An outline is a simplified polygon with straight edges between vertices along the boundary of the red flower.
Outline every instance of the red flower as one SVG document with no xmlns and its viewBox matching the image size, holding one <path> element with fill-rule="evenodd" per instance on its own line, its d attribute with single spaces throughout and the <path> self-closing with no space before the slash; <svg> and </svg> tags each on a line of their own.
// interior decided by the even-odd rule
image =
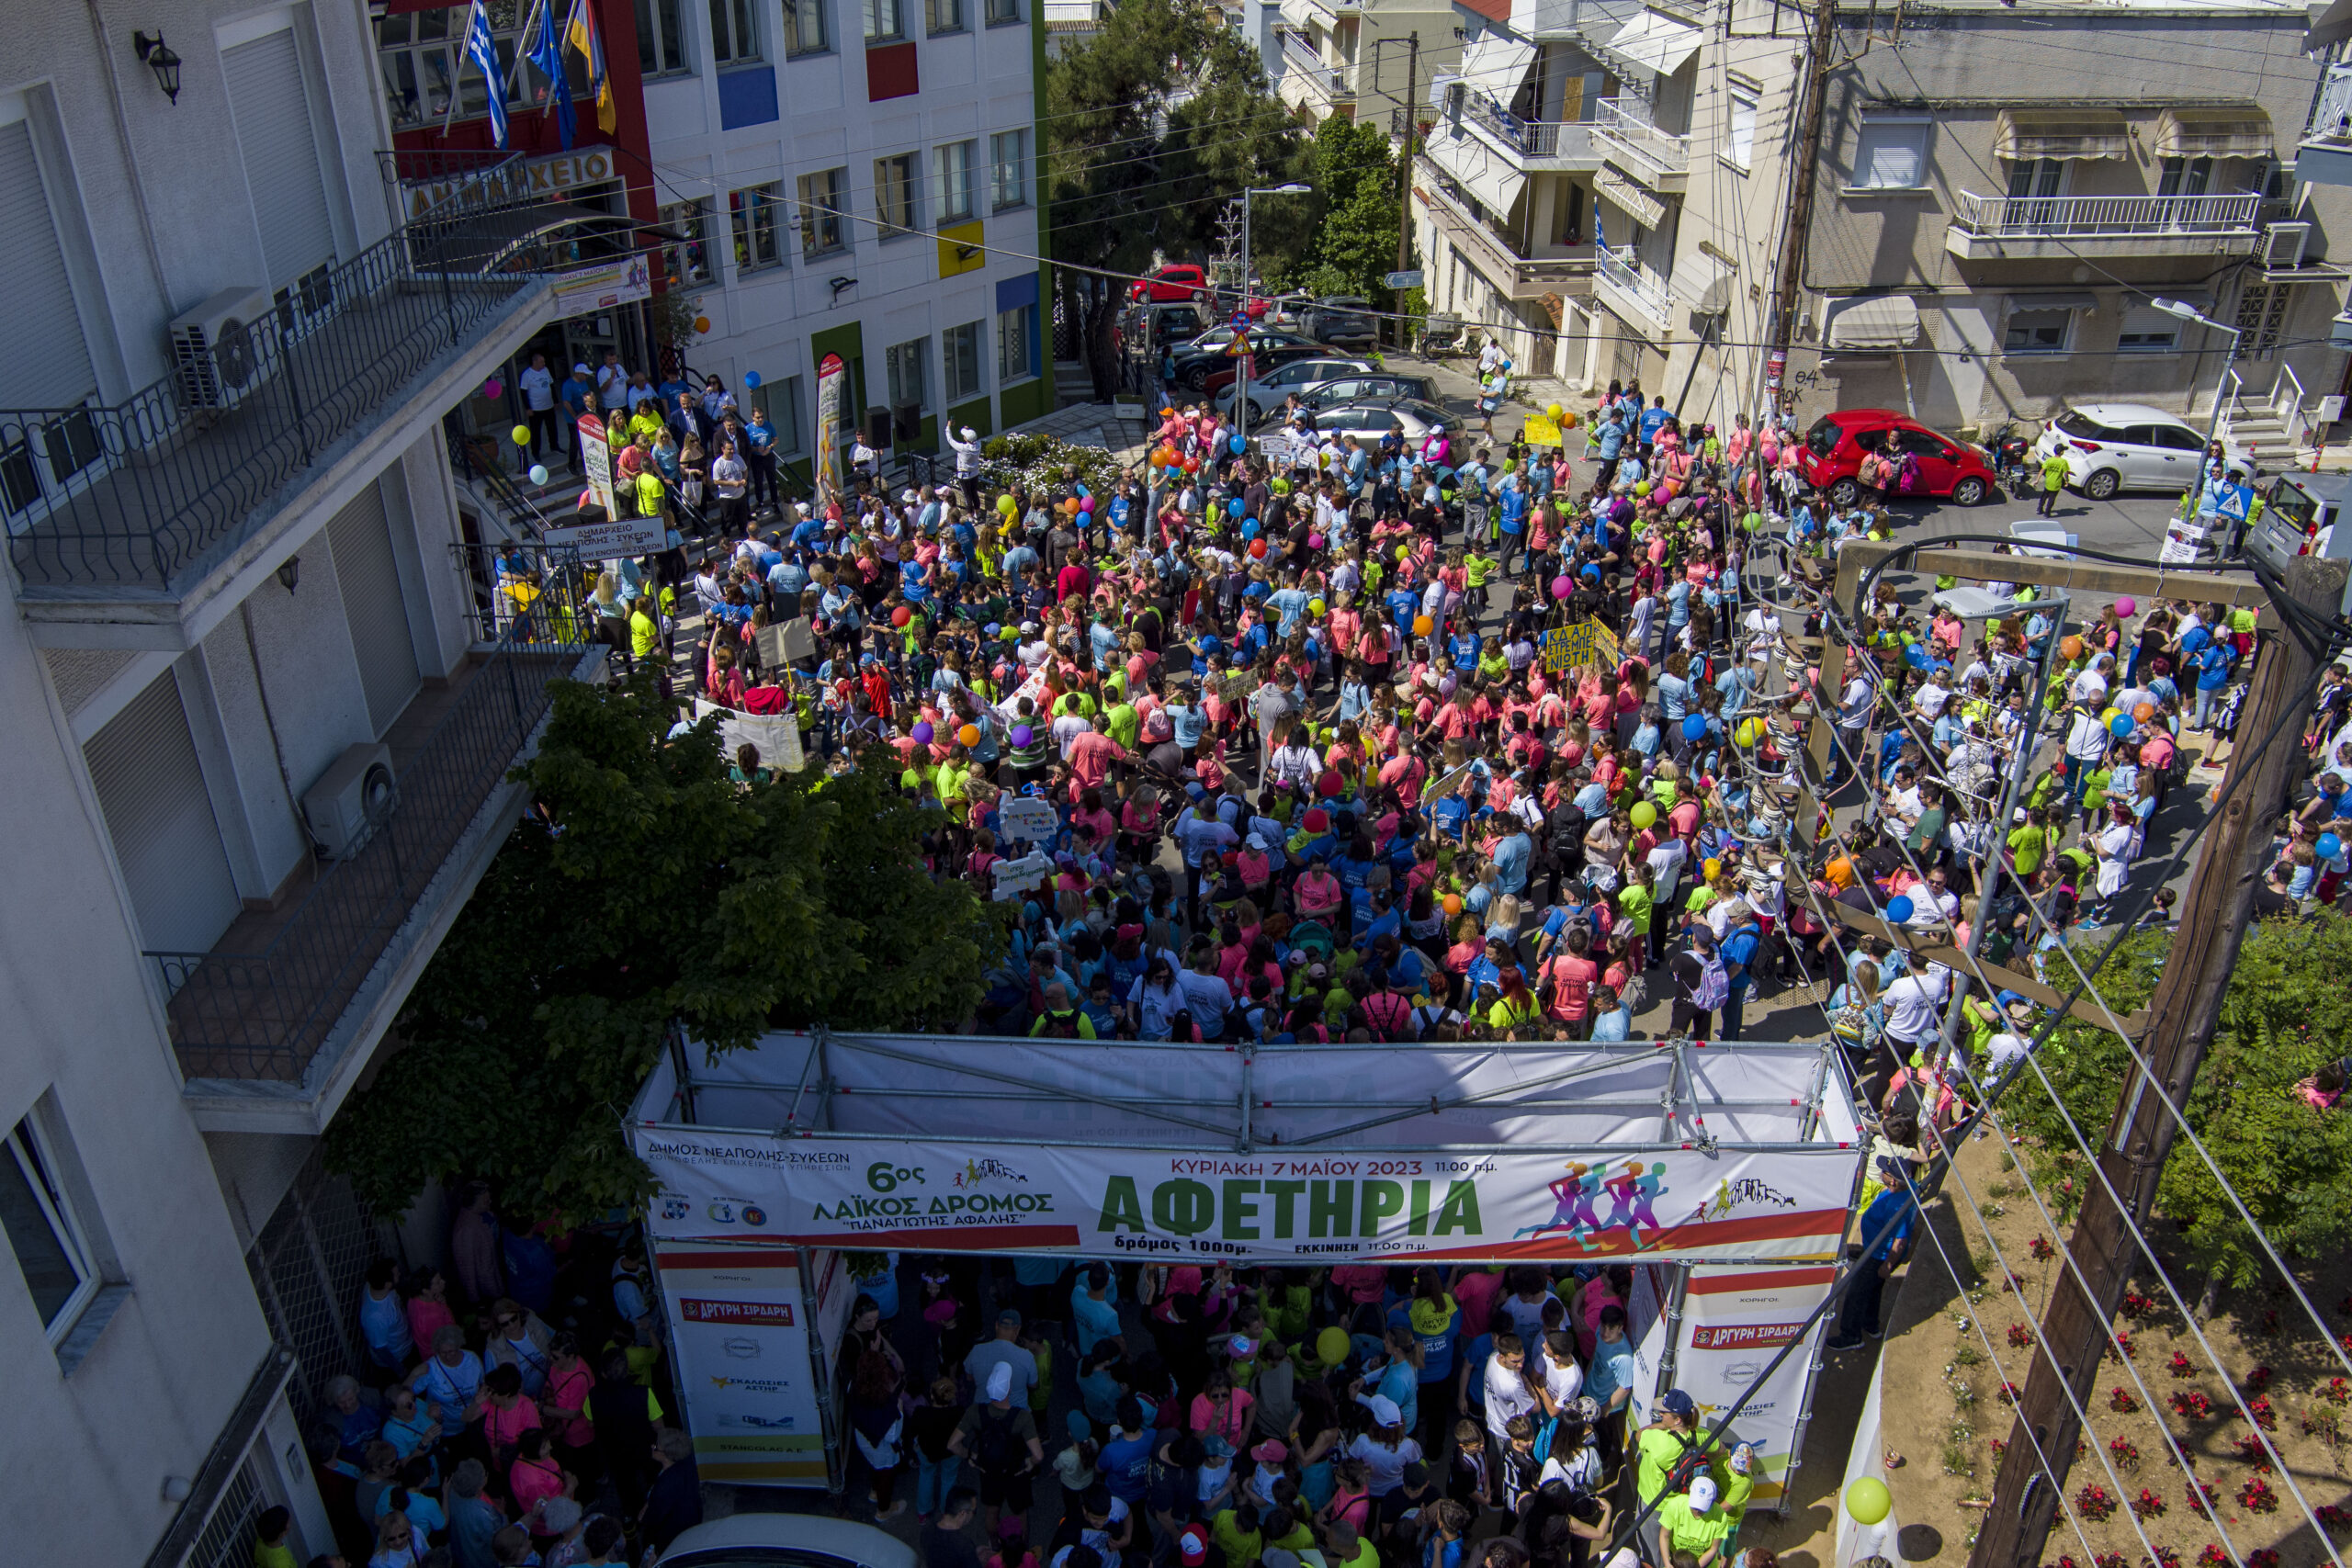
<svg viewBox="0 0 2352 1568">
<path fill-rule="evenodd" d="M 2191 1476 L 2185 1498 L 2186 1506 L 2198 1517 L 2210 1519 L 2212 1504 L 2216 1494 L 2215 1485 Z"/>
<path fill-rule="evenodd" d="M 2021 1392 L 2015 1382 L 2004 1380 L 1996 1394 L 2002 1402 L 2014 1405 Z"/>
<path fill-rule="evenodd" d="M 2112 1344 L 2109 1352 L 2110 1356 L 2117 1356 L 2120 1351 L 2119 1359 L 2136 1359 L 2136 1354 L 2130 1333 L 2118 1331 L 2113 1337 Z"/>
<path fill-rule="evenodd" d="M 2153 1299 L 2136 1291 L 2127 1290 L 2120 1300 L 2120 1310 L 2126 1318 L 2135 1320 L 2144 1316 L 2154 1310 L 2155 1303 Z"/>
<path fill-rule="evenodd" d="M 2233 1444 L 2233 1451 L 2235 1457 L 2259 1472 L 2270 1472 L 2274 1468 L 2269 1453 L 2259 1438 L 2252 1434 L 2237 1438 Z"/>
<path fill-rule="evenodd" d="M 2131 1414 L 2139 1411 L 2140 1404 L 2136 1397 L 2125 1387 L 2118 1385 L 2112 1388 L 2110 1397 L 2110 1407 L 2119 1413 Z"/>
<path fill-rule="evenodd" d="M 2166 1503 L 2161 1495 L 2149 1488 L 2143 1487 L 2132 1504 L 2134 1514 L 2143 1518 L 2161 1517 L 2166 1510 Z"/>
<path fill-rule="evenodd" d="M 2030 1348 L 2034 1342 L 2033 1331 L 2023 1324 L 2012 1324 L 2007 1330 L 2007 1339 L 2012 1348 Z"/>
<path fill-rule="evenodd" d="M 2095 1559 L 2096 1568 L 2129 1568 L 2128 1560 L 2120 1552 L 2099 1553 Z"/>
<path fill-rule="evenodd" d="M 2170 1396 L 2168 1403 L 2175 1414 L 2190 1418 L 2203 1418 L 2211 1414 L 2211 1405 L 2210 1398 L 2202 1393 L 2194 1391 L 2177 1391 Z"/>
<path fill-rule="evenodd" d="M 2244 1381 L 2244 1389 L 2250 1393 L 2257 1393 L 2266 1389 L 2273 1375 L 2272 1369 L 2266 1365 L 2258 1365 L 2250 1371 Z"/>
<path fill-rule="evenodd" d="M 2143 1558 L 2143 1568 L 2180 1568 L 2180 1559 L 2177 1550 L 2168 1545 L 2158 1543 L 2153 1547 L 2154 1556 L 2153 1560 Z"/>
<path fill-rule="evenodd" d="M 2238 1490 L 2237 1499 L 2241 1506 L 2253 1513 L 2266 1514 L 2276 1510 L 2278 1505 L 2276 1494 L 2259 1475 L 2248 1477 Z"/>
<path fill-rule="evenodd" d="M 2048 1262 L 2055 1257 L 2055 1249 L 2052 1243 L 2044 1236 L 2037 1235 L 2029 1242 L 2029 1248 L 2033 1258 L 2038 1261 Z M 2346 1296 L 2346 1314 L 2352 1314 L 2352 1296 Z"/>
<path fill-rule="evenodd" d="M 2218 1545 L 2210 1543 L 2204 1547 L 2198 1559 L 2199 1568 L 2230 1568 L 2230 1559 Z"/>
<path fill-rule="evenodd" d="M 2193 1365 L 2184 1353 L 2174 1351 L 2167 1367 L 2175 1378 L 2186 1378 L 2192 1375 L 2195 1370 Z"/>
<path fill-rule="evenodd" d="M 2352 1385 L 2344 1377 L 2335 1377 L 2317 1392 L 2320 1398 L 2331 1404 L 2341 1406 L 2352 1400 Z"/>
<path fill-rule="evenodd" d="M 2261 1548 L 2249 1551 L 2246 1558 L 2248 1568 L 2277 1568 L 2279 1559 L 2279 1553 L 2276 1549 Z"/>
<path fill-rule="evenodd" d="M 2256 1397 L 2249 1403 L 2248 1411 L 2255 1424 L 2267 1431 L 2275 1431 L 2277 1427 L 2276 1415 L 2270 1401 L 2266 1397 Z"/>
<path fill-rule="evenodd" d="M 2076 1512 L 2082 1517 L 2095 1521 L 2104 1520 L 2116 1511 L 2117 1504 L 2112 1495 L 2097 1483 L 2087 1483 L 2078 1492 L 2074 1500 Z"/>
<path fill-rule="evenodd" d="M 2112 1459 L 2120 1466 L 2127 1470 L 2136 1469 L 2140 1457 L 2139 1450 L 2128 1437 L 2119 1435 L 2109 1442 L 2109 1449 Z"/>
<path fill-rule="evenodd" d="M 1989 1439 L 1991 1451 L 1996 1460 L 1999 1460 L 2005 1456 L 2007 1448 L 2007 1439 L 1995 1438 Z"/>
<path fill-rule="evenodd" d="M 2322 1528 L 2332 1531 L 2352 1526 L 2352 1513 L 2348 1513 L 2343 1506 L 2331 1504 L 2319 1506 L 2314 1511 L 2314 1517 Z"/>
</svg>

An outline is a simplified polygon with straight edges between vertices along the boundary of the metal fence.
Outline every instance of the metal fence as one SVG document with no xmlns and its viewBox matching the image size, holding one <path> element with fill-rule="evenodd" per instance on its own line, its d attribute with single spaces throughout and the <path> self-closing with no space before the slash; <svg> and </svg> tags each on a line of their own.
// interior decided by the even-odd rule
<svg viewBox="0 0 2352 1568">
<path fill-rule="evenodd" d="M 348 263 L 279 293 L 273 306 L 206 343 L 175 344 L 176 369 L 119 404 L 0 412 L 0 504 L 13 531 L 12 557 L 29 594 L 47 587 L 104 586 L 164 590 L 234 547 L 255 525 L 256 510 L 323 451 L 361 424 L 435 358 L 458 346 L 534 281 L 525 276 L 426 271 L 418 250 L 428 243 L 447 254 L 489 254 L 498 214 L 477 215 L 397 232 Z"/>
<path fill-rule="evenodd" d="M 259 1516 L 270 1506 L 256 1476 L 250 1453 L 232 1473 L 194 1546 L 182 1561 L 186 1568 L 250 1568 L 254 1562 Z"/>
<path fill-rule="evenodd" d="M 547 635 L 547 622 L 511 627 L 483 662 L 471 670 L 431 733 L 400 768 L 395 803 L 356 852 L 330 864 L 267 946 L 253 953 L 152 952 L 171 998 L 167 1010 L 172 1039 L 187 1077 L 299 1082 L 375 964 L 405 956 L 408 918 L 548 708 L 552 682 L 573 673 L 581 649 Z"/>
<path fill-rule="evenodd" d="M 246 1254 L 246 1265 L 273 1338 L 297 1353 L 287 1397 L 304 1425 L 327 1406 L 326 1387 L 336 1375 L 359 1373 L 367 1364 L 366 1345 L 356 1313 L 368 1265 L 397 1251 L 392 1234 L 366 1212 L 344 1179 L 327 1176 L 316 1148 Z"/>
<path fill-rule="evenodd" d="M 1976 233 L 2082 238 L 2110 236 L 2253 233 L 2263 197 L 2257 193 L 2159 196 L 2036 197 L 1989 197 L 1964 191 L 1959 194 L 1954 222 Z"/>
</svg>

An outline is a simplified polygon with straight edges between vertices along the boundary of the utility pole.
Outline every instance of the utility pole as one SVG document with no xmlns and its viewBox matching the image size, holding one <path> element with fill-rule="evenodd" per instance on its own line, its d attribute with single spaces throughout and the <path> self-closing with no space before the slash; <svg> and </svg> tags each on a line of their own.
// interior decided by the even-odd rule
<svg viewBox="0 0 2352 1568">
<path fill-rule="evenodd" d="M 1417 133 L 1416 107 L 1418 49 L 1418 29 L 1408 35 L 1408 77 L 1402 106 L 1402 146 L 1400 155 L 1400 223 L 1396 271 L 1408 271 L 1412 226 L 1411 197 L 1411 169 Z M 1396 290 L 1395 315 L 1399 351 L 1409 347 L 1406 288 Z"/>
<path fill-rule="evenodd" d="M 1827 67 L 1836 39 L 1836 0 L 1815 0 L 1814 26 L 1800 86 L 1802 114 L 1793 187 L 1776 277 L 1769 339 L 1766 384 L 1767 416 L 1779 393 L 1785 372 L 1786 356 L 1793 336 L 1798 297 L 1801 291 L 1816 188 L 1828 83 Z"/>
<path fill-rule="evenodd" d="M 2021 1568 L 2039 1562 L 2080 1438 L 2075 1405 L 2087 1408 L 2111 1340 L 2111 1324 L 2137 1252 L 2131 1226 L 2145 1227 L 2177 1124 L 2142 1074 L 2120 1100 L 2098 1156 L 2104 1181 L 2093 1183 L 2074 1233 L 2071 1248 L 2089 1294 L 2068 1269 L 2059 1275 L 1993 1493 L 1995 1501 L 1970 1559 L 1972 1568 Z M 2230 769 L 2250 764 L 2256 771 L 2211 825 L 2149 1011 L 2154 1022 L 2141 1048 L 2166 1096 L 2184 1109 L 2215 1027 L 2270 845 L 2268 829 L 2301 761 L 2290 728 L 2262 752 L 2233 757 Z M 2315 685 L 2316 660 L 2290 628 L 2266 635 L 2236 734 L 2259 739 L 2283 716 L 2307 711 Z M 2286 563 L 2285 597 L 2320 617 L 2333 618 L 2346 585 L 2346 563 L 2306 555 Z M 2044 1479 L 2036 1445 L 2055 1472 Z"/>
</svg>

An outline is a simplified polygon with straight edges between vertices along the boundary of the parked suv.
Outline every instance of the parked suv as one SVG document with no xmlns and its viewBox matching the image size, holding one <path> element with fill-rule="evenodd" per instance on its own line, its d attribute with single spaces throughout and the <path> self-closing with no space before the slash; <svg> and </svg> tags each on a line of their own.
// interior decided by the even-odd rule
<svg viewBox="0 0 2352 1568">
<path fill-rule="evenodd" d="M 2148 405 L 2131 403 L 2088 403 L 2066 409 L 2047 423 L 2034 445 L 2033 479 L 2039 479 L 2039 464 L 2063 441 L 2065 445 L 2069 485 L 2093 500 L 2105 500 L 2126 489 L 2152 489 L 2180 494 L 2197 482 L 2205 437 L 2177 416 Z M 2229 461 L 2251 479 L 2256 472 L 2250 453 L 2244 446 L 2225 442 Z"/>
<path fill-rule="evenodd" d="M 1919 477 L 1916 488 L 1903 493 L 1950 498 L 1964 505 L 1974 505 L 1994 492 L 1996 476 L 1977 447 L 1935 432 L 1900 412 L 1879 409 L 1838 411 L 1824 416 L 1808 431 L 1799 462 L 1807 483 L 1826 493 L 1833 504 L 1842 509 L 1852 505 L 1861 496 L 1859 470 L 1865 449 L 1884 451 L 1887 432 L 1896 432 L 1899 451 L 1917 457 Z"/>
<path fill-rule="evenodd" d="M 1134 302 L 1193 302 L 1206 305 L 1213 298 L 1205 267 L 1190 264 L 1167 264 L 1130 285 L 1129 299 Z"/>
<path fill-rule="evenodd" d="M 1369 346 L 1377 341 L 1378 331 L 1371 302 L 1361 298 L 1335 296 L 1322 298 L 1299 309 L 1300 326 L 1306 334 L 1329 344 L 1352 346 Z"/>
</svg>

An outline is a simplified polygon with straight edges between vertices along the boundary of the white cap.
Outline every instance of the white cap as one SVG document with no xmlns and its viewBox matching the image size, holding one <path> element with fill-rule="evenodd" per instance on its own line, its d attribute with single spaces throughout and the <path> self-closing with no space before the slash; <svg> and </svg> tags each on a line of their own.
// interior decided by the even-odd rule
<svg viewBox="0 0 2352 1568">
<path fill-rule="evenodd" d="M 576 363 L 573 367 L 573 374 L 585 375 L 591 374 L 590 368 L 585 363 Z"/>
<path fill-rule="evenodd" d="M 972 441 L 977 439 L 977 433 L 973 427 L 967 426 L 962 429 L 961 434 L 962 438 L 967 441 Z"/>
<path fill-rule="evenodd" d="M 994 1403 L 1008 1400 L 1011 1394 L 1012 1377 L 1010 1364 L 1000 1361 L 990 1371 L 986 1388 L 987 1397 Z"/>
<path fill-rule="evenodd" d="M 1711 1476 L 1702 1473 L 1691 1482 L 1688 1493 L 1690 1508 L 1695 1512 L 1705 1513 L 1714 1506 L 1718 1496 L 1716 1483 Z M 999 1371 L 1005 1372 L 1009 1382 L 1009 1369 L 1001 1365 Z M 1002 1397 L 993 1393 L 995 1380 L 991 1378 L 992 1397 Z"/>
<path fill-rule="evenodd" d="M 1376 1424 L 1383 1427 L 1394 1426 L 1401 1422 L 1401 1412 L 1397 1404 L 1385 1395 L 1374 1394 L 1368 1402 L 1372 1416 Z"/>
</svg>

